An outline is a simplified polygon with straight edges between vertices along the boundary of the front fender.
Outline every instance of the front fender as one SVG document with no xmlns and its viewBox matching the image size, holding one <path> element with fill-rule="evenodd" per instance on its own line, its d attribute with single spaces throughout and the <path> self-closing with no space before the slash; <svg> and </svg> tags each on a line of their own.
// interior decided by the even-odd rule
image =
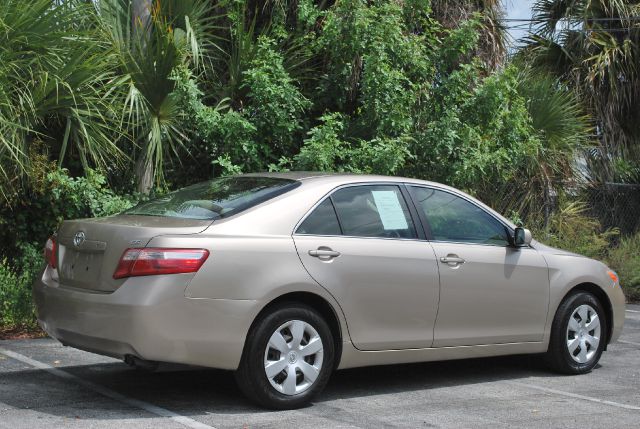
<svg viewBox="0 0 640 429">
<path fill-rule="evenodd" d="M 608 302 L 601 303 L 611 312 L 609 342 L 615 341 L 619 336 L 624 323 L 624 314 L 625 298 L 619 284 L 613 282 L 607 273 L 609 269 L 606 265 L 598 261 L 584 257 L 580 257 L 567 254 L 544 254 L 549 268 L 550 300 L 545 332 L 544 341 L 548 344 L 554 317 L 558 308 L 565 297 L 573 290 L 577 288 L 592 290 L 603 300 L 604 296 Z"/>
</svg>

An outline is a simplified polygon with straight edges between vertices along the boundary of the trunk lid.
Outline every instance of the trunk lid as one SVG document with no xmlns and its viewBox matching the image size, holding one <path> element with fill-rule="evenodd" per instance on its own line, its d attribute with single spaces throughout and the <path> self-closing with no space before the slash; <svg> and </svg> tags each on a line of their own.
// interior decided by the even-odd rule
<svg viewBox="0 0 640 429">
<path fill-rule="evenodd" d="M 153 237 L 169 234 L 196 234 L 206 229 L 213 221 L 151 216 L 119 215 L 111 217 L 65 221 L 57 233 L 58 255 L 58 273 L 60 285 L 106 293 L 114 292 L 126 279 L 113 280 L 113 274 L 124 251 L 128 248 L 145 247 Z"/>
</svg>

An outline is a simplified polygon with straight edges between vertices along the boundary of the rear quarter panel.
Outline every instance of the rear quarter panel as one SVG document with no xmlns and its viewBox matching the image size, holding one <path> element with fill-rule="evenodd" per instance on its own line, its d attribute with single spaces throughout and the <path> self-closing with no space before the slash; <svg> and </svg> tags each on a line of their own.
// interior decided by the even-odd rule
<svg viewBox="0 0 640 429">
<path fill-rule="evenodd" d="M 189 283 L 183 292 L 186 299 L 256 301 L 249 318 L 252 322 L 262 309 L 275 299 L 288 293 L 297 292 L 308 292 L 324 298 L 333 308 L 338 318 L 344 339 L 348 339 L 348 330 L 342 310 L 333 296 L 310 277 L 300 261 L 291 236 L 265 235 L 226 235 L 209 232 L 190 237 L 178 236 L 161 236 L 153 239 L 148 246 L 206 248 L 211 252 L 206 262 Z M 246 335 L 251 323 L 236 327 L 239 335 Z"/>
</svg>

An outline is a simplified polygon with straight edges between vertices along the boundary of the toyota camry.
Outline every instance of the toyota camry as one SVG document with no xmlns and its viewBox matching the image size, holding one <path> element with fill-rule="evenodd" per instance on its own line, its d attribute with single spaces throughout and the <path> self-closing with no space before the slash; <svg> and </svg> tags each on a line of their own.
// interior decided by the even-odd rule
<svg viewBox="0 0 640 429">
<path fill-rule="evenodd" d="M 62 344 L 136 363 L 169 362 L 233 370 L 241 391 L 260 405 L 278 410 L 303 406 L 324 388 L 333 370 L 353 367 L 518 354 L 541 354 L 554 371 L 578 375 L 592 370 L 609 344 L 618 338 L 624 322 L 624 298 L 616 273 L 600 262 L 534 241 L 530 233 L 465 193 L 437 183 L 396 177 L 298 172 L 237 175 L 197 184 L 142 203 L 118 216 L 65 221 L 44 247 L 47 264 L 32 288 L 42 329 Z"/>
</svg>

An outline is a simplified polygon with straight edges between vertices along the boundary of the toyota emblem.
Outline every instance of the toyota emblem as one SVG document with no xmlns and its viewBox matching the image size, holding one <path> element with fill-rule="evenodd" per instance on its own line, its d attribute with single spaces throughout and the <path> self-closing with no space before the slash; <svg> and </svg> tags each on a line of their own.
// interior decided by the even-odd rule
<svg viewBox="0 0 640 429">
<path fill-rule="evenodd" d="M 73 239 L 73 244 L 77 247 L 78 247 L 84 243 L 85 239 L 85 233 L 81 231 L 78 231 L 75 235 Z"/>
</svg>

